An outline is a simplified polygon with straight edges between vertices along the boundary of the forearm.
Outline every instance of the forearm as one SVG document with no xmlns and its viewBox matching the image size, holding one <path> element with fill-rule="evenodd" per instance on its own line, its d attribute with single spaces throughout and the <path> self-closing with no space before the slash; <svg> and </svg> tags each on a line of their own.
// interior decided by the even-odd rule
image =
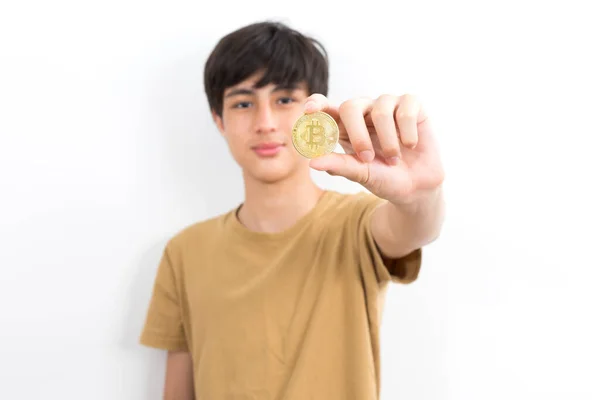
<svg viewBox="0 0 600 400">
<path fill-rule="evenodd" d="M 399 204 L 388 202 L 381 206 L 374 215 L 372 222 L 373 235 L 378 245 L 384 254 L 390 257 L 401 257 L 434 241 L 440 235 L 445 215 L 445 206 L 442 186 L 423 194 L 413 200 Z"/>
<path fill-rule="evenodd" d="M 193 364 L 191 356 L 188 352 L 178 351 L 169 351 L 167 358 L 167 364 L 163 397 L 164 400 L 195 400 L 193 370 Z"/>
</svg>

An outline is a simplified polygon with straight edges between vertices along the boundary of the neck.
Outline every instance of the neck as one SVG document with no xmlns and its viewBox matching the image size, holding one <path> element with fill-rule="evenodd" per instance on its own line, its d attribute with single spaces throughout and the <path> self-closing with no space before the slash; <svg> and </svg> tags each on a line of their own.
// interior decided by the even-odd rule
<svg viewBox="0 0 600 400">
<path fill-rule="evenodd" d="M 265 183 L 246 176 L 244 180 L 245 190 L 245 200 L 240 209 L 238 215 L 240 222 L 250 230 L 269 233 L 281 232 L 291 227 L 300 219 L 312 210 L 324 192 L 312 180 L 308 171 L 306 173 L 291 177 L 275 183 Z"/>
</svg>

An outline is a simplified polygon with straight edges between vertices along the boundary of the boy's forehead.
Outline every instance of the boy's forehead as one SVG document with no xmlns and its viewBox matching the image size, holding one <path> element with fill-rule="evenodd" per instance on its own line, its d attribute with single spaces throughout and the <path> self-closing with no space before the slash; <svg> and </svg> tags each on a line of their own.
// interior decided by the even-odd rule
<svg viewBox="0 0 600 400">
<path fill-rule="evenodd" d="M 307 86 L 306 82 L 301 82 L 293 84 L 276 84 L 272 82 L 258 89 L 256 86 L 262 76 L 253 76 L 225 89 L 224 94 L 226 97 L 229 94 L 236 92 L 240 90 L 251 91 L 265 91 L 270 92 L 276 90 L 281 90 L 285 89 L 292 90 L 307 90 Z"/>
</svg>

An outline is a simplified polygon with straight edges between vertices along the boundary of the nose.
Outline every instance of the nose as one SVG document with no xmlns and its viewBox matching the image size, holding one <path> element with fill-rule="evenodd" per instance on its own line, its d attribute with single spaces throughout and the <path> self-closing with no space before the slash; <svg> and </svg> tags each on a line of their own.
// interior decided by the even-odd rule
<svg viewBox="0 0 600 400">
<path fill-rule="evenodd" d="M 276 131 L 276 125 L 275 116 L 269 104 L 263 104 L 258 106 L 255 118 L 255 131 L 260 134 L 269 133 Z"/>
</svg>

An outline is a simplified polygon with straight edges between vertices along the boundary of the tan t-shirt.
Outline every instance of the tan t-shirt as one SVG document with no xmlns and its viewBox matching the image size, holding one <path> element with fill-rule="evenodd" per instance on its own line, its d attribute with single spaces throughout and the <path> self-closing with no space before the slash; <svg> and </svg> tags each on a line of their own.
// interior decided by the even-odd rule
<svg viewBox="0 0 600 400">
<path fill-rule="evenodd" d="M 327 190 L 313 210 L 288 230 L 275 234 L 254 232 L 245 228 L 236 217 L 236 210 L 187 227 L 172 238 L 166 246 L 158 271 L 145 325 L 140 340 L 143 345 L 164 349 L 187 349 L 193 357 L 196 400 L 377 400 L 380 392 L 380 326 L 383 295 L 388 282 L 410 283 L 417 278 L 421 264 L 421 248 L 401 260 L 383 261 L 368 228 L 370 215 L 381 200 L 368 193 L 344 194 Z"/>
</svg>

